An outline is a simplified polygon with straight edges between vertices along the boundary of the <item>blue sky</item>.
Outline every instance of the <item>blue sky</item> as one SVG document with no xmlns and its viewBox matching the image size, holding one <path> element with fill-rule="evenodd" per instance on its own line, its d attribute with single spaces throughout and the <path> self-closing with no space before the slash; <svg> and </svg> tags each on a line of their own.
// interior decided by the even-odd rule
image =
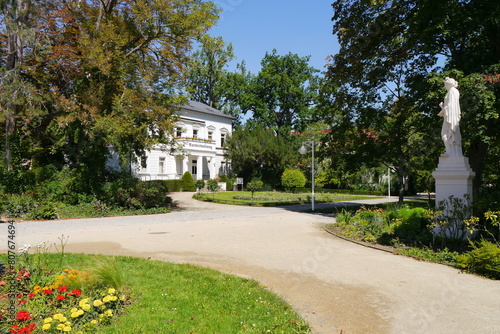
<svg viewBox="0 0 500 334">
<path fill-rule="evenodd" d="M 335 54 L 338 50 L 338 43 L 332 32 L 331 18 L 333 14 L 330 0 L 215 0 L 213 1 L 223 9 L 219 23 L 209 33 L 213 36 L 221 36 L 226 43 L 232 43 L 237 60 L 229 67 L 233 71 L 235 63 L 246 62 L 247 69 L 255 75 L 261 68 L 260 63 L 266 52 L 270 52 L 275 48 L 280 55 L 284 55 L 290 52 L 297 54 L 302 57 L 311 56 L 309 64 L 320 70 L 324 70 L 325 58 L 331 54 Z"/>
</svg>

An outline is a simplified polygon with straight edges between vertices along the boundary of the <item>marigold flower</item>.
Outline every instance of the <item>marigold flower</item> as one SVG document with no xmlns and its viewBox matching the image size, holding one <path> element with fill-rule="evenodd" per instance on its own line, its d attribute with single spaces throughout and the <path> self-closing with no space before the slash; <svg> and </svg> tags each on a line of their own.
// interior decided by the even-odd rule
<svg viewBox="0 0 500 334">
<path fill-rule="evenodd" d="M 109 288 L 108 290 L 108 294 L 110 295 L 114 295 L 116 292 L 117 291 L 113 288 Z"/>
<path fill-rule="evenodd" d="M 91 320 L 90 323 L 90 324 L 95 325 L 99 324 L 98 323 L 98 321 L 94 319 L 95 320 Z"/>
<path fill-rule="evenodd" d="M 51 328 L 51 324 L 50 323 L 46 323 L 42 326 L 42 330 L 43 330 L 45 331 L 50 329 Z"/>
<path fill-rule="evenodd" d="M 104 314 L 109 317 L 112 317 L 113 315 L 113 311 L 110 309 L 109 309 L 105 311 Z"/>
<path fill-rule="evenodd" d="M 46 318 L 45 317 L 44 322 L 45 324 L 49 324 L 54 320 L 50 317 Z"/>
<path fill-rule="evenodd" d="M 28 296 L 29 299 L 32 299 L 37 296 L 36 295 L 35 293 L 29 293 Z"/>
<path fill-rule="evenodd" d="M 68 287 L 66 286 L 61 286 L 58 288 L 59 292 L 64 292 L 68 291 Z"/>
<path fill-rule="evenodd" d="M 111 301 L 110 297 L 112 297 L 108 295 L 104 297 L 102 301 L 105 303 L 107 303 Z"/>
<path fill-rule="evenodd" d="M 45 289 L 44 288 L 43 293 L 47 295 L 48 294 L 54 293 L 53 292 L 53 290 L 49 289 Z"/>
<path fill-rule="evenodd" d="M 75 289 L 71 291 L 70 295 L 72 295 L 78 297 L 82 294 L 81 290 L 77 289 Z"/>
<path fill-rule="evenodd" d="M 16 319 L 22 321 L 28 320 L 32 318 L 31 317 L 28 311 L 19 311 L 16 315 Z"/>
<path fill-rule="evenodd" d="M 96 307 L 98 307 L 102 305 L 103 304 L 101 300 L 97 299 L 98 300 L 94 300 L 93 305 Z"/>
<path fill-rule="evenodd" d="M 57 296 L 56 299 L 60 301 L 60 300 L 64 300 L 65 298 L 65 296 L 61 294 Z"/>
<path fill-rule="evenodd" d="M 91 308 L 90 304 L 83 304 L 85 305 L 81 306 L 84 311 L 89 311 Z"/>
<path fill-rule="evenodd" d="M 64 332 L 69 332 L 73 329 L 69 326 L 65 326 L 63 329 Z"/>
</svg>

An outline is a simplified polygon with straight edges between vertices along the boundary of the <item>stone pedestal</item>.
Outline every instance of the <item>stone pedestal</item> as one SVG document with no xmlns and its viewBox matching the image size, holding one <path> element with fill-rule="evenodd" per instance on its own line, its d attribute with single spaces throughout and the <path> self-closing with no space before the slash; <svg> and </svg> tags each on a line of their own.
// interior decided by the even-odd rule
<svg viewBox="0 0 500 334">
<path fill-rule="evenodd" d="M 441 200 L 446 200 L 451 196 L 462 199 L 466 195 L 470 196 L 470 200 L 472 203 L 472 181 L 475 175 L 475 174 L 470 167 L 468 158 L 463 156 L 441 156 L 439 159 L 439 163 L 437 168 L 432 174 L 435 180 L 436 192 L 436 206 Z"/>
<path fill-rule="evenodd" d="M 449 238 L 459 239 L 463 239 L 469 235 L 464 225 L 464 220 L 470 217 L 472 201 L 472 181 L 475 175 L 471 169 L 469 163 L 468 158 L 463 156 L 452 156 L 444 155 L 439 158 L 439 163 L 438 168 L 432 173 L 435 179 L 436 191 L 436 208 L 440 209 L 440 204 L 442 204 L 443 214 L 440 220 L 445 221 L 446 225 L 436 225 L 433 231 L 437 235 L 445 236 Z M 451 196 L 455 197 L 452 200 Z"/>
</svg>

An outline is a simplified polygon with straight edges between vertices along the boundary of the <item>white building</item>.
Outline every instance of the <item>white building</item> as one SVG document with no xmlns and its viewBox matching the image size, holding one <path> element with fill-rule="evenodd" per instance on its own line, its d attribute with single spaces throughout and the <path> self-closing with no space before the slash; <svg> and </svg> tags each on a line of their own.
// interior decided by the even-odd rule
<svg viewBox="0 0 500 334">
<path fill-rule="evenodd" d="M 160 145 L 146 153 L 144 168 L 139 163 L 132 166 L 132 172 L 142 180 L 180 179 L 185 172 L 189 171 L 195 180 L 201 179 L 205 180 L 212 179 L 223 174 L 228 174 L 230 166 L 224 157 L 224 152 L 223 148 L 224 142 L 232 132 L 232 122 L 235 118 L 200 102 L 190 101 L 177 114 L 181 117 L 176 125 L 175 138 L 177 144 L 180 148 L 171 153 L 169 149 L 163 149 Z M 116 165 L 117 161 L 109 164 L 112 169 Z"/>
</svg>

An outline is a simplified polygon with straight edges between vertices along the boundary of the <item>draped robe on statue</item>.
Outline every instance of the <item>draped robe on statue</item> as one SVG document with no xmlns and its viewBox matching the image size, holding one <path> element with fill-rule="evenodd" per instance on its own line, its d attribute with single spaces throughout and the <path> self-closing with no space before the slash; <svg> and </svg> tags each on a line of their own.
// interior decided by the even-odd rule
<svg viewBox="0 0 500 334">
<path fill-rule="evenodd" d="M 459 125 L 461 114 L 459 100 L 460 94 L 456 86 L 458 85 L 454 79 L 447 78 L 445 81 L 445 85 L 448 90 L 443 103 L 440 104 L 442 109 L 438 116 L 444 117 L 441 134 L 446 150 L 444 155 L 457 156 L 462 156 L 461 137 Z"/>
</svg>

